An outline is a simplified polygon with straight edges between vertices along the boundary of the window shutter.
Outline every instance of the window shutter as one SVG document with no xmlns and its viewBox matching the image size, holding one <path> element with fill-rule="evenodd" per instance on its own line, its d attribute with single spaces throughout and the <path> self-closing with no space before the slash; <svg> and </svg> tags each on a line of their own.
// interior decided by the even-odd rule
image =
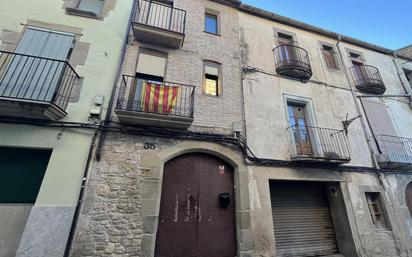
<svg viewBox="0 0 412 257">
<path fill-rule="evenodd" d="M 64 72 L 64 63 L 55 60 L 66 61 L 69 57 L 70 50 L 72 47 L 75 35 L 66 33 L 52 31 L 29 27 L 25 32 L 16 50 L 16 53 L 28 55 L 33 57 L 19 55 L 13 56 L 8 65 L 7 72 L 3 74 L 0 79 L 2 82 L 0 86 L 0 91 L 4 90 L 2 96 L 40 100 L 41 101 L 51 101 L 55 95 L 55 91 Z M 54 60 L 35 58 L 34 57 L 40 57 L 54 59 Z M 21 77 L 16 74 L 23 74 Z"/>
<path fill-rule="evenodd" d="M 378 102 L 366 100 L 362 100 L 362 102 L 367 119 L 375 136 L 379 135 L 383 135 L 398 136 L 397 132 L 391 118 L 391 116 L 387 108 L 384 104 Z"/>
<path fill-rule="evenodd" d="M 53 59 L 64 60 L 68 59 L 68 54 L 72 46 L 74 38 L 73 34 L 55 32 L 34 28 L 28 28 L 24 34 L 22 39 L 19 44 L 16 50 L 16 53 L 25 54 L 41 57 L 49 58 Z"/>
<path fill-rule="evenodd" d="M 104 2 L 104 0 L 81 0 L 78 8 L 85 11 L 89 11 L 94 13 L 98 15 L 100 15 L 103 8 Z"/>
<path fill-rule="evenodd" d="M 144 53 L 140 53 L 139 56 L 137 70 L 138 73 L 150 75 L 163 78 L 166 66 L 166 58 L 160 56 L 149 54 Z"/>
</svg>

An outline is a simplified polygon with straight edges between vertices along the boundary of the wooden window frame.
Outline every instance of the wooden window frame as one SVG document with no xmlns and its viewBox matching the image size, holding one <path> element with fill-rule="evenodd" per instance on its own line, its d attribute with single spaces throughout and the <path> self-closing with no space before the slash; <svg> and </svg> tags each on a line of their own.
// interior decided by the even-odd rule
<svg viewBox="0 0 412 257">
<path fill-rule="evenodd" d="M 366 191 L 365 194 L 366 201 L 370 216 L 373 224 L 374 224 L 376 229 L 385 230 L 389 230 L 389 222 L 385 212 L 384 205 L 382 199 L 381 193 L 379 192 L 374 192 Z"/>
<path fill-rule="evenodd" d="M 323 60 L 327 68 L 332 71 L 339 71 L 341 70 L 340 66 L 341 67 L 338 55 L 337 54 L 336 48 L 334 45 L 322 42 L 320 42 L 320 49 Z M 327 60 L 326 53 L 328 53 L 331 57 L 333 60 L 334 65 L 330 65 L 330 61 Z"/>
</svg>

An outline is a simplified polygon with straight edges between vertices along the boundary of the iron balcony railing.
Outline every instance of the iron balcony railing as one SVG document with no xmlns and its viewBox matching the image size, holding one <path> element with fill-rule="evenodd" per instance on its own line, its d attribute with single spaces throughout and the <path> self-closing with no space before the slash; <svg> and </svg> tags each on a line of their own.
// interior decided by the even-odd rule
<svg viewBox="0 0 412 257">
<path fill-rule="evenodd" d="M 173 6 L 161 3 L 150 0 L 138 0 L 137 5 L 137 9 L 133 22 L 136 23 L 161 29 L 178 33 L 183 34 L 185 33 L 186 11 L 184 10 L 173 7 Z"/>
<path fill-rule="evenodd" d="M 132 76 L 123 75 L 122 82 L 116 107 L 117 110 L 122 110 L 126 111 L 150 113 L 155 114 L 176 116 L 189 118 L 193 118 L 194 112 L 194 96 L 195 88 L 192 86 L 171 82 L 160 82 L 137 78 Z"/>
<path fill-rule="evenodd" d="M 279 74 L 296 78 L 306 80 L 310 79 L 312 75 L 312 71 L 308 54 L 306 50 L 300 47 L 292 45 L 281 45 L 274 48 L 275 62 L 276 70 Z"/>
<path fill-rule="evenodd" d="M 26 100 L 51 103 L 64 111 L 68 104 L 72 91 L 77 79 L 79 79 L 78 75 L 67 61 L 53 59 L 23 54 L 4 51 L 0 51 L 0 97 L 12 100 Z"/>
<path fill-rule="evenodd" d="M 351 158 L 348 140 L 343 130 L 324 128 L 309 126 L 292 126 L 288 128 L 292 137 L 292 158 L 315 159 L 337 161 L 348 162 Z"/>
<path fill-rule="evenodd" d="M 408 138 L 386 135 L 377 135 L 376 140 L 378 144 L 380 152 L 388 157 L 389 162 L 403 163 L 412 164 L 412 138 Z"/>
<path fill-rule="evenodd" d="M 355 85 L 358 90 L 369 93 L 376 94 L 382 94 L 387 90 L 384 84 L 379 71 L 376 67 L 369 65 L 355 65 L 350 68 Z"/>
</svg>

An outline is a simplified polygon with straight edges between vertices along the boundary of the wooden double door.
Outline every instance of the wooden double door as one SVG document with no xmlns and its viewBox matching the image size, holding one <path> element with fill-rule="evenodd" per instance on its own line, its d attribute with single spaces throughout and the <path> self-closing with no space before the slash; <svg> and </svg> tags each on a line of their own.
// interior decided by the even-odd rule
<svg viewBox="0 0 412 257">
<path fill-rule="evenodd" d="M 223 161 L 213 156 L 201 153 L 181 155 L 166 163 L 164 169 L 161 201 L 155 251 L 155 257 L 236 257 L 235 209 L 234 196 L 233 168 Z"/>
</svg>

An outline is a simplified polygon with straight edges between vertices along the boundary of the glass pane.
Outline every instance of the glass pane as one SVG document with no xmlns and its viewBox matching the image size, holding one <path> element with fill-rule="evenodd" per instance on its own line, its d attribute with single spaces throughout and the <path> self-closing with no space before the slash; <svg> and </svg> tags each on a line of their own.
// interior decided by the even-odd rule
<svg viewBox="0 0 412 257">
<path fill-rule="evenodd" d="M 292 127 L 296 125 L 294 117 L 289 117 L 289 125 Z"/>
<path fill-rule="evenodd" d="M 205 81 L 205 94 L 216 96 L 217 96 L 217 80 L 213 79 L 206 78 Z"/>
<path fill-rule="evenodd" d="M 81 0 L 78 8 L 85 11 L 89 11 L 99 15 L 99 13 L 100 15 L 103 7 L 104 1 L 105 0 Z"/>
<path fill-rule="evenodd" d="M 205 21 L 205 31 L 210 33 L 217 34 L 218 34 L 217 27 L 217 16 L 208 14 L 206 14 Z"/>
</svg>

